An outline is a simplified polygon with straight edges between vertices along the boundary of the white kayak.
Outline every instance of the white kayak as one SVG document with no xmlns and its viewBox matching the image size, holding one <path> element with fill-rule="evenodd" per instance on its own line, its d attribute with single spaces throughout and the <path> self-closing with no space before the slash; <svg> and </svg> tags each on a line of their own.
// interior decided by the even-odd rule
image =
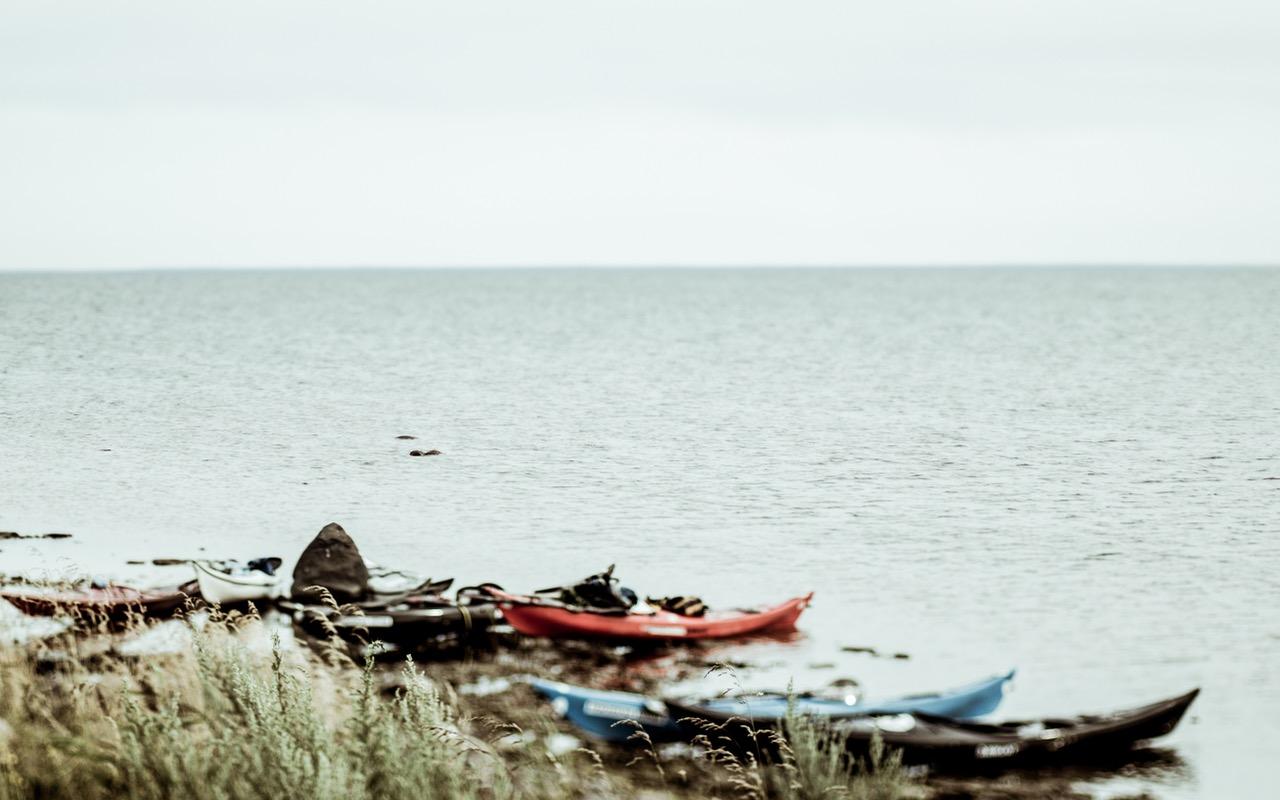
<svg viewBox="0 0 1280 800">
<path fill-rule="evenodd" d="M 198 561 L 192 561 L 201 593 L 206 602 L 218 605 L 226 605 L 254 601 L 262 601 L 283 596 L 286 592 L 283 582 L 285 577 L 278 573 L 271 573 L 234 561 Z M 279 567 L 280 559 L 263 559 L 274 564 L 273 570 Z"/>
<path fill-rule="evenodd" d="M 275 599 L 289 596 L 291 577 L 279 573 L 280 559 L 256 559 L 250 562 L 201 560 L 193 562 L 201 593 L 208 603 L 221 605 Z M 368 570 L 367 599 L 397 597 L 421 591 L 437 594 L 446 589 L 451 581 L 433 582 L 419 574 L 385 567 L 366 561 Z M 270 565 L 271 572 L 264 571 L 261 567 L 265 564 Z"/>
<path fill-rule="evenodd" d="M 368 592 L 375 597 L 395 596 L 407 594 L 426 589 L 434 584 L 429 578 L 420 574 L 383 567 L 367 560 L 366 565 L 368 569 Z"/>
</svg>

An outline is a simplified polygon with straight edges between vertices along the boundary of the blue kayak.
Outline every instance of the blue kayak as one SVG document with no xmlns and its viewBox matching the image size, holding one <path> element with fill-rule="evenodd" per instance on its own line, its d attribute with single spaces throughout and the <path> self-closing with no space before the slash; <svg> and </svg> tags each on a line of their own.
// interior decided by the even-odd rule
<svg viewBox="0 0 1280 800">
<path fill-rule="evenodd" d="M 769 693 L 681 702 L 685 707 L 722 714 L 731 714 L 756 721 L 775 721 L 786 715 L 789 702 L 794 702 L 797 712 L 804 715 L 835 719 L 875 714 L 923 713 L 958 719 L 968 719 L 992 713 L 1002 701 L 1006 685 L 1015 675 L 1011 672 L 944 692 L 916 694 L 878 701 L 850 701 L 796 694 L 793 701 L 785 694 Z M 640 726 L 655 742 L 689 738 L 669 712 L 664 702 L 633 693 L 597 690 L 535 678 L 530 685 L 551 701 L 555 712 L 589 735 L 601 740 L 618 742 L 627 740 Z"/>
</svg>

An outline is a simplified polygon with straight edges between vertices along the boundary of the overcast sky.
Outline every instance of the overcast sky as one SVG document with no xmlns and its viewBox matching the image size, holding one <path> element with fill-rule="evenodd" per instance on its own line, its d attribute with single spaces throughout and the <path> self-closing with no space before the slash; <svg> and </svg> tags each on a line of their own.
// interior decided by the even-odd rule
<svg viewBox="0 0 1280 800">
<path fill-rule="evenodd" d="M 749 2 L 738 0 L 379 2 L 288 0 L 236 2 L 2 0 L 0 4 L 0 268 L 120 268 L 179 266 L 401 265 L 1280 263 L 1280 2 L 1102 0 Z"/>
</svg>

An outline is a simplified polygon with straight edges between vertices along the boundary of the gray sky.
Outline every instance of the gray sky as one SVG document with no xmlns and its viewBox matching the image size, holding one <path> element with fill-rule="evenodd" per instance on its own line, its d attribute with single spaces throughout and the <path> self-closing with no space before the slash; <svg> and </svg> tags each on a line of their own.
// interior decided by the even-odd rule
<svg viewBox="0 0 1280 800">
<path fill-rule="evenodd" d="M 1273 2 L 1056 2 L 762 2 L 689 0 L 464 2 L 78 2 L 6 0 L 0 6 L 0 268 L 317 265 L 1203 263 L 1280 263 L 1280 4 Z"/>
</svg>

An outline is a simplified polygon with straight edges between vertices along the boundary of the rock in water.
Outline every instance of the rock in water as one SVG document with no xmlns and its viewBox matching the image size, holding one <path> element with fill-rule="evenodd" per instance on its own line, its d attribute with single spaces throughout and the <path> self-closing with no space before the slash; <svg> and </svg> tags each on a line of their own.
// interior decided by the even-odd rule
<svg viewBox="0 0 1280 800">
<path fill-rule="evenodd" d="M 314 601 L 318 599 L 318 593 L 308 587 L 319 586 L 326 588 L 338 603 L 354 602 L 362 598 L 368 590 L 368 570 L 354 542 L 341 526 L 336 523 L 330 523 L 324 527 L 302 553 L 294 570 L 291 594 L 296 598 Z"/>
<path fill-rule="evenodd" d="M 71 534 L 65 533 L 27 534 L 9 531 L 0 531 L 0 540 L 15 539 L 35 539 L 39 538 L 46 539 L 64 539 L 71 538 Z"/>
</svg>

